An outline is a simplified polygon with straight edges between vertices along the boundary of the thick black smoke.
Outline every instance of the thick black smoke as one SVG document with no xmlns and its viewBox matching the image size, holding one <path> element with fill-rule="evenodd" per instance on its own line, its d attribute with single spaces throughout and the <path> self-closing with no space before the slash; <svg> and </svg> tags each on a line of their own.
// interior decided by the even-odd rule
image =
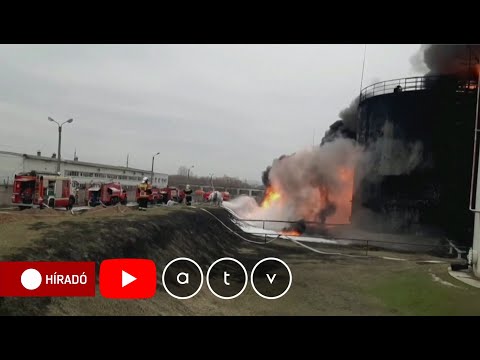
<svg viewBox="0 0 480 360">
<path fill-rule="evenodd" d="M 262 173 L 262 182 L 263 184 L 266 188 L 270 186 L 269 174 L 271 169 L 271 166 L 267 166 L 267 167 Z"/>
<path fill-rule="evenodd" d="M 417 53 L 412 56 L 410 60 L 414 70 L 430 75 L 455 75 L 459 77 L 477 78 L 480 61 L 480 45 L 442 45 L 422 44 Z M 340 111 L 339 115 L 340 119 L 331 124 L 324 137 L 321 142 L 322 145 L 338 138 L 347 138 L 356 139 L 359 98 L 358 95 L 350 104 L 349 106 Z"/>
<path fill-rule="evenodd" d="M 357 112 L 359 101 L 359 97 L 356 97 L 350 104 L 349 106 L 340 111 L 339 115 L 340 119 L 331 124 L 321 141 L 321 146 L 325 145 L 325 143 L 333 141 L 339 138 L 355 139 L 357 130 L 357 118 L 358 114 Z"/>
<path fill-rule="evenodd" d="M 453 45 L 431 44 L 423 44 L 418 51 L 411 57 L 410 61 L 414 70 L 428 75 L 454 75 L 458 77 L 476 78 L 478 75 L 476 67 L 480 62 L 480 45 Z"/>
<path fill-rule="evenodd" d="M 321 221 L 337 212 L 339 204 L 329 198 L 331 196 L 342 199 L 339 195 L 340 190 L 337 167 L 356 168 L 356 178 L 360 179 L 370 174 L 385 175 L 393 175 L 408 174 L 423 163 L 423 146 L 421 142 L 406 143 L 394 136 L 392 123 L 386 122 L 382 130 L 382 134 L 374 143 L 363 149 L 355 143 L 357 130 L 359 97 L 356 97 L 348 106 L 339 112 L 339 119 L 332 123 L 323 138 L 319 148 L 287 156 L 283 155 L 274 161 L 262 174 L 263 184 L 267 187 L 273 185 L 289 195 L 290 208 L 293 212 L 292 217 L 296 217 L 307 208 L 315 208 L 316 204 L 310 201 L 311 197 L 321 204 L 319 215 Z M 429 75 L 454 75 L 458 77 L 477 77 L 480 66 L 480 45 L 422 45 L 417 53 L 411 58 L 411 62 L 416 71 Z M 306 218 L 310 218 L 309 214 L 302 214 Z"/>
<path fill-rule="evenodd" d="M 342 121 L 343 121 L 344 127 L 348 130 L 352 132 L 356 132 L 357 130 L 357 115 L 358 117 L 357 111 L 359 103 L 359 97 L 357 96 L 351 103 L 348 107 L 339 112 L 339 116 Z"/>
</svg>

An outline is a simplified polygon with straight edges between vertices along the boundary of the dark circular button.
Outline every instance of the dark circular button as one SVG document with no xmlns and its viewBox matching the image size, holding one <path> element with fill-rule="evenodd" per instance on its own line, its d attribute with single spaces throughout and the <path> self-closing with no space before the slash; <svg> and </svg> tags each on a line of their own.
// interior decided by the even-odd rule
<svg viewBox="0 0 480 360">
<path fill-rule="evenodd" d="M 270 257 L 262 260 L 257 263 L 252 270 L 251 275 L 251 283 L 254 290 L 260 297 L 267 299 L 278 299 L 287 293 L 291 286 L 292 280 L 292 274 L 290 269 L 286 263 L 278 258 Z"/>
<path fill-rule="evenodd" d="M 179 299 L 189 299 L 196 295 L 200 290 L 203 284 L 203 274 L 199 265 L 194 261 L 188 258 L 183 257 L 172 260 L 168 263 L 165 268 L 162 275 L 162 282 L 165 289 L 172 297 Z"/>
<path fill-rule="evenodd" d="M 238 297 L 246 288 L 248 280 L 248 275 L 244 266 L 236 259 L 227 257 L 216 260 L 210 267 L 207 272 L 207 285 L 211 292 L 216 296 L 222 299 L 232 299 Z"/>
</svg>

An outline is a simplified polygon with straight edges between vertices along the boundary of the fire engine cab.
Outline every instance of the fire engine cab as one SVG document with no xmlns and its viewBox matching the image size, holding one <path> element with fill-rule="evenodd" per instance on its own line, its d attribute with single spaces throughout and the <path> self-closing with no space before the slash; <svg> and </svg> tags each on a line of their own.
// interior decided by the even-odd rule
<svg viewBox="0 0 480 360">
<path fill-rule="evenodd" d="M 159 188 L 155 187 L 152 187 L 151 192 L 151 193 L 149 196 L 149 203 L 153 204 L 154 205 L 161 202 L 162 196 L 162 195 Z"/>
<path fill-rule="evenodd" d="M 110 182 L 112 183 L 101 184 L 97 184 L 93 186 L 88 189 L 88 205 L 93 207 L 100 204 L 109 205 L 115 205 L 119 203 L 126 205 L 127 203 L 127 195 L 126 191 L 119 182 Z"/>
<path fill-rule="evenodd" d="M 160 193 L 162 197 L 162 202 L 166 204 L 169 200 L 171 200 L 177 202 L 182 202 L 185 196 L 184 192 L 179 190 L 178 188 L 171 186 L 160 189 Z"/>
<path fill-rule="evenodd" d="M 37 207 L 42 208 L 46 205 L 51 208 L 65 207 L 67 210 L 72 208 L 75 202 L 75 195 L 72 186 L 72 179 L 67 177 L 60 176 L 53 173 L 42 173 L 31 171 L 29 172 L 16 174 L 14 178 L 13 191 L 11 199 L 13 205 L 18 206 L 22 209 L 30 207 Z"/>
</svg>

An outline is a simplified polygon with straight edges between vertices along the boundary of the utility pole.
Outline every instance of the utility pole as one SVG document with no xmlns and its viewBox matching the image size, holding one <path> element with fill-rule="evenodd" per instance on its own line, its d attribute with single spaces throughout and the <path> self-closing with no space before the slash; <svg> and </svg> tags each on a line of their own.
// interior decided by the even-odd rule
<svg viewBox="0 0 480 360">
<path fill-rule="evenodd" d="M 470 194 L 470 204 L 469 209 L 474 212 L 474 221 L 473 242 L 471 250 L 471 262 L 473 272 L 476 277 L 480 277 L 480 260 L 479 262 L 480 254 L 480 212 L 477 207 L 480 203 L 480 162 L 477 158 L 476 154 L 477 154 L 479 126 L 480 90 L 480 75 L 477 81 L 477 97 L 476 110 L 474 142 L 471 185 Z M 475 195 L 475 204 L 473 207 L 473 198 L 474 190 L 473 192 L 474 184 L 476 188 Z M 477 174 L 476 185 L 474 181 L 475 171 Z"/>
<path fill-rule="evenodd" d="M 61 152 L 61 142 L 62 126 L 66 123 L 72 123 L 74 119 L 70 119 L 60 124 L 52 118 L 48 116 L 48 120 L 52 122 L 55 122 L 58 126 L 58 144 L 57 163 L 57 173 L 60 175 Z"/>
<path fill-rule="evenodd" d="M 210 178 L 210 183 L 212 188 L 212 192 L 214 189 L 213 182 L 213 178 L 214 174 L 212 173 L 209 174 Z"/>
<path fill-rule="evenodd" d="M 129 154 L 127 154 L 126 165 L 127 169 L 128 168 L 129 162 Z"/>
<path fill-rule="evenodd" d="M 189 169 L 188 167 L 187 176 L 187 185 L 189 182 L 190 170 L 195 167 L 194 166 L 193 164 Z"/>
<path fill-rule="evenodd" d="M 367 44 L 365 44 L 364 50 L 363 61 L 361 77 L 360 88 L 360 95 L 361 97 L 361 93 L 363 84 L 364 73 L 365 67 L 366 54 Z"/>
</svg>

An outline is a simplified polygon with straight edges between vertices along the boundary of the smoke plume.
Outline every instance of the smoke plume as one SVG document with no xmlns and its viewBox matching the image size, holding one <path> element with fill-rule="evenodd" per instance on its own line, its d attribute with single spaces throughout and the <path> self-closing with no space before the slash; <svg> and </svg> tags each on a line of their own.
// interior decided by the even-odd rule
<svg viewBox="0 0 480 360">
<path fill-rule="evenodd" d="M 324 222 L 328 219 L 328 223 L 348 223 L 351 212 L 351 203 L 353 191 L 353 169 L 359 164 L 366 160 L 366 152 L 351 139 L 347 139 L 342 137 L 318 147 L 305 149 L 290 155 L 283 155 L 274 161 L 263 173 L 262 177 L 267 188 L 267 201 L 269 191 L 274 191 L 278 198 L 267 205 L 259 206 L 244 198 L 236 199 L 227 205 L 243 217 L 249 219 L 266 219 L 296 221 L 300 220 Z"/>
<path fill-rule="evenodd" d="M 386 121 L 383 127 L 381 136 L 374 142 L 368 145 L 361 165 L 358 170 L 362 173 L 361 177 L 364 178 L 370 176 L 369 180 L 375 180 L 371 177 L 375 174 L 379 176 L 401 175 L 410 173 L 417 168 L 424 164 L 424 160 L 423 146 L 422 142 L 417 140 L 408 142 L 394 137 L 393 124 L 391 121 Z"/>
<path fill-rule="evenodd" d="M 411 64 L 414 71 L 428 75 L 453 75 L 460 77 L 474 78 L 478 76 L 478 65 L 480 62 L 480 45 L 455 45 L 423 44 L 418 51 L 410 59 Z"/>
<path fill-rule="evenodd" d="M 261 175 L 267 191 L 263 206 L 258 206 L 252 199 L 240 198 L 228 205 L 245 219 L 265 219 L 295 221 L 302 220 L 326 223 L 349 223 L 352 209 L 352 198 L 358 184 L 366 177 L 372 183 L 387 175 L 396 175 L 409 174 L 424 163 L 422 143 L 418 141 L 406 142 L 393 137 L 393 124 L 387 120 L 382 130 L 382 135 L 374 142 L 365 147 L 361 146 L 352 139 L 339 136 L 318 147 L 306 149 L 290 155 L 283 155 L 274 161 Z M 270 191 L 274 191 L 277 198 L 273 201 L 269 201 Z"/>
<path fill-rule="evenodd" d="M 262 182 L 265 187 L 266 188 L 270 186 L 269 174 L 271 169 L 271 166 L 267 166 L 267 167 L 262 173 Z"/>
<path fill-rule="evenodd" d="M 419 141 L 407 142 L 396 137 L 392 122 L 386 121 L 376 141 L 363 146 L 356 142 L 358 118 L 359 97 L 356 97 L 347 107 L 339 112 L 339 119 L 333 123 L 326 132 L 320 146 L 301 151 L 291 155 L 283 155 L 274 161 L 262 174 L 262 180 L 267 190 L 263 204 L 259 207 L 253 199 L 247 197 L 234 200 L 228 206 L 240 213 L 243 218 L 297 221 L 301 220 L 325 222 L 328 217 L 328 223 L 344 223 L 350 220 L 352 197 L 356 186 L 366 177 L 371 182 L 379 180 L 384 176 L 408 174 L 422 166 L 428 166 L 424 153 L 423 144 Z M 479 65 L 480 45 L 465 46 L 451 45 L 422 45 L 418 51 L 410 60 L 415 71 L 431 75 L 478 76 Z"/>
<path fill-rule="evenodd" d="M 267 167 L 262 173 L 262 182 L 265 187 L 266 188 L 267 188 L 271 185 L 269 176 L 272 166 L 267 166 Z M 277 159 L 274 160 L 273 164 L 291 155 L 284 155 L 286 154 L 282 155 Z"/>
<path fill-rule="evenodd" d="M 321 141 L 321 146 L 328 142 L 331 142 L 339 138 L 355 139 L 357 130 L 357 119 L 358 115 L 357 111 L 359 102 L 359 97 L 356 97 L 350 104 L 349 106 L 340 111 L 339 115 L 340 119 L 336 121 L 329 127 Z"/>
<path fill-rule="evenodd" d="M 344 127 L 348 130 L 355 132 L 357 131 L 357 118 L 358 114 L 357 111 L 359 103 L 359 97 L 357 96 L 350 104 L 349 106 L 341 111 L 340 110 L 339 116 L 340 118 L 343 122 Z"/>
</svg>

